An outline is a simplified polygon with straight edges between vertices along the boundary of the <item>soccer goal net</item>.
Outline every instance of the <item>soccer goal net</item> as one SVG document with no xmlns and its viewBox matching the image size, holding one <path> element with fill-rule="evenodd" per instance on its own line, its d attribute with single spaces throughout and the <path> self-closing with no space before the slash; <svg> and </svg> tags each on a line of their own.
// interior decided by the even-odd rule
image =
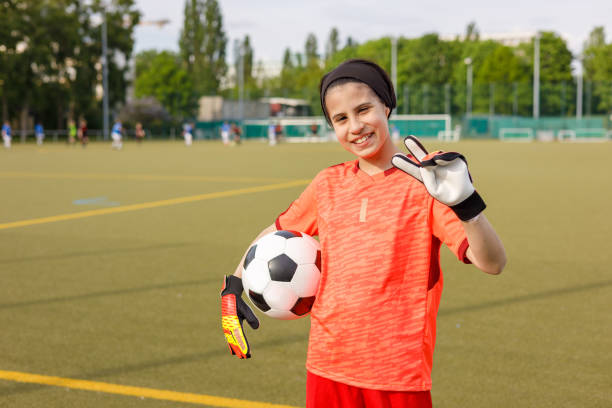
<svg viewBox="0 0 612 408">
<path fill-rule="evenodd" d="M 499 140 L 508 142 L 510 141 L 517 142 L 530 142 L 534 140 L 534 132 L 532 128 L 501 128 L 499 131 Z"/>
<path fill-rule="evenodd" d="M 292 117 L 290 118 L 276 118 L 253 120 L 245 120 L 243 124 L 245 135 L 249 138 L 268 138 L 272 128 L 276 137 L 281 138 L 288 142 L 317 142 L 329 140 L 333 132 L 326 122 L 325 117 Z"/>
<path fill-rule="evenodd" d="M 612 136 L 612 131 L 602 128 L 578 128 L 576 129 L 563 129 L 558 131 L 557 136 L 557 140 L 561 142 L 602 142 L 610 140 Z"/>
</svg>

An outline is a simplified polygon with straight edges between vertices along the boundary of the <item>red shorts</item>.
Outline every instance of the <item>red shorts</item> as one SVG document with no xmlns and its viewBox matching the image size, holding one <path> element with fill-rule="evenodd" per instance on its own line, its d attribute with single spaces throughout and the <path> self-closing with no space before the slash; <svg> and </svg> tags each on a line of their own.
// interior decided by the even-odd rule
<svg viewBox="0 0 612 408">
<path fill-rule="evenodd" d="M 361 388 L 341 383 L 321 377 L 310 372 L 307 372 L 306 399 L 306 408 L 419 408 L 432 408 L 432 403 L 430 391 L 408 392 L 410 391 L 390 391 L 376 390 Z"/>
</svg>

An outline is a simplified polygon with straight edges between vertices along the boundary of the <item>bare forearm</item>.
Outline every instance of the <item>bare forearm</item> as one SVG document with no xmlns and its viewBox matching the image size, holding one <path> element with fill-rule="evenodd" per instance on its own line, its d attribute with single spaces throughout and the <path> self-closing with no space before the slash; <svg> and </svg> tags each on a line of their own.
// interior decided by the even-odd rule
<svg viewBox="0 0 612 408">
<path fill-rule="evenodd" d="M 275 224 L 272 224 L 263 230 L 253 241 L 248 247 L 249 248 L 258 240 L 265 235 L 269 233 L 273 232 L 277 230 Z M 241 260 L 236 269 L 234 275 L 240 278 L 242 278 L 242 266 L 244 263 L 245 258 L 248 251 L 248 249 L 247 249 L 241 259 Z"/>
<path fill-rule="evenodd" d="M 469 246 L 466 255 L 475 266 L 484 272 L 491 274 L 498 274 L 502 272 L 507 260 L 505 250 L 501 240 L 484 214 L 482 212 L 474 221 L 463 222 L 464 229 L 468 240 Z"/>
</svg>

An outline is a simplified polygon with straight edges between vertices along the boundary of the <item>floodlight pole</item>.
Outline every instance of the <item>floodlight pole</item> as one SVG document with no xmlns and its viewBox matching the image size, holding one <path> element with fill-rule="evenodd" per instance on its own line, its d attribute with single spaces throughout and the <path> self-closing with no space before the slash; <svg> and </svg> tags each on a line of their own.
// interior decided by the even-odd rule
<svg viewBox="0 0 612 408">
<path fill-rule="evenodd" d="M 467 66 L 466 90 L 466 117 L 471 116 L 472 108 L 472 90 L 473 76 L 472 59 L 469 57 L 465 58 L 464 62 Z"/>
<path fill-rule="evenodd" d="M 534 65 L 533 88 L 533 118 L 538 119 L 540 115 L 540 106 L 539 108 L 540 92 L 540 42 L 541 34 L 542 33 L 538 32 L 535 37 L 534 42 Z"/>
<path fill-rule="evenodd" d="M 583 83 L 582 60 L 583 59 L 579 58 L 580 65 L 579 68 L 579 72 L 577 76 L 577 82 L 576 105 L 576 119 L 582 119 L 583 108 L 582 103 L 583 105 Z"/>
<path fill-rule="evenodd" d="M 394 89 L 397 93 L 397 41 L 397 37 L 393 36 L 391 38 L 391 70 L 392 82 Z"/>
<path fill-rule="evenodd" d="M 105 8 L 102 13 L 102 59 L 103 81 L 103 139 L 107 140 L 109 133 L 109 115 L 108 80 L 107 46 L 107 32 L 106 13 Z"/>
<path fill-rule="evenodd" d="M 240 41 L 239 48 L 239 64 L 238 71 L 239 69 L 238 75 L 239 97 L 239 116 L 241 124 L 244 119 L 244 60 L 243 45 Z"/>
</svg>

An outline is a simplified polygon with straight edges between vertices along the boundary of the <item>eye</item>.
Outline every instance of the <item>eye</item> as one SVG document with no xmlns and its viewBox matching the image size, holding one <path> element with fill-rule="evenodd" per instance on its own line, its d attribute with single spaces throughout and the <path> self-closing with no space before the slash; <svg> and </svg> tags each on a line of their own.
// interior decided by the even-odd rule
<svg viewBox="0 0 612 408">
<path fill-rule="evenodd" d="M 341 122 L 345 120 L 346 120 L 346 116 L 342 115 L 343 116 L 337 116 L 334 118 L 334 122 L 337 123 Z"/>
<path fill-rule="evenodd" d="M 370 107 L 368 106 L 361 106 L 363 107 L 359 107 L 358 112 L 360 112 L 360 113 L 368 111 Z"/>
</svg>

